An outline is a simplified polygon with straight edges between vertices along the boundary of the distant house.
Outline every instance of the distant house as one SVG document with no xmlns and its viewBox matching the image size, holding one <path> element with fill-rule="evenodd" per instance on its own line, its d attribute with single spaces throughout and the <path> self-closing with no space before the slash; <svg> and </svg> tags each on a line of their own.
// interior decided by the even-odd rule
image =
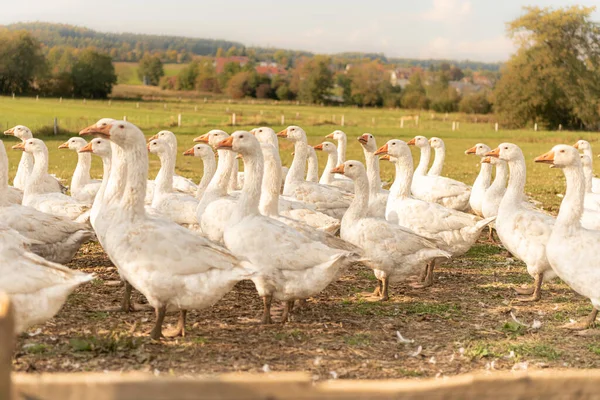
<svg viewBox="0 0 600 400">
<path fill-rule="evenodd" d="M 233 56 L 229 57 L 216 57 L 213 63 L 213 65 L 217 74 L 221 74 L 224 70 L 225 66 L 230 63 L 237 63 L 242 67 L 248 63 L 249 59 L 245 56 Z"/>
<path fill-rule="evenodd" d="M 487 87 L 491 87 L 490 88 L 494 86 L 494 84 L 493 80 L 489 78 L 490 77 L 484 75 L 479 72 L 474 72 L 473 75 L 472 80 L 474 84 Z"/>
<path fill-rule="evenodd" d="M 399 86 L 403 88 L 407 85 L 410 78 L 413 74 L 418 73 L 422 73 L 423 71 L 421 67 L 400 67 L 402 68 L 397 68 L 391 71 L 390 76 L 390 84 L 393 86 Z"/>
<path fill-rule="evenodd" d="M 286 69 L 274 62 L 261 62 L 254 68 L 258 74 L 266 75 L 270 77 L 277 76 L 286 75 L 287 73 Z"/>
<path fill-rule="evenodd" d="M 450 87 L 452 87 L 461 95 L 476 93 L 480 92 L 483 89 L 481 85 L 477 85 L 473 83 L 467 82 L 463 80 L 459 81 L 453 81 L 449 82 Z"/>
</svg>

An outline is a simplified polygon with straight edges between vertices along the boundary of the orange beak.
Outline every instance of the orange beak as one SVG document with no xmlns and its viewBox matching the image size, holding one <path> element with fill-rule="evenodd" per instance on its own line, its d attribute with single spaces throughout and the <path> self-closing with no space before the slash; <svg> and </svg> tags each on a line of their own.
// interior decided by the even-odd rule
<svg viewBox="0 0 600 400">
<path fill-rule="evenodd" d="M 329 172 L 331 173 L 335 173 L 344 174 L 344 164 L 342 164 L 334 168 Z"/>
<path fill-rule="evenodd" d="M 92 147 L 92 143 L 90 142 L 85 145 L 87 146 L 85 146 L 78 151 L 80 153 L 92 153 L 93 151 Z"/>
<path fill-rule="evenodd" d="M 209 141 L 209 139 L 208 134 L 203 134 L 205 135 L 202 135 L 193 139 L 194 142 L 199 142 L 208 143 Z"/>
<path fill-rule="evenodd" d="M 574 144 L 573 147 L 577 149 L 579 149 L 579 147 L 578 142 Z M 6 132 L 5 133 L 6 135 Z"/>
<path fill-rule="evenodd" d="M 151 144 L 149 141 L 147 144 L 147 150 L 150 151 Z"/>
<path fill-rule="evenodd" d="M 331 133 L 327 135 L 326 138 L 333 139 L 334 139 L 334 133 Z"/>
<path fill-rule="evenodd" d="M 553 164 L 555 155 L 556 154 L 552 151 L 548 151 L 550 152 L 544 153 L 545 154 L 539 156 L 534 159 L 535 162 L 538 163 Z"/>
<path fill-rule="evenodd" d="M 473 146 L 473 147 L 465 151 L 466 156 L 467 155 L 472 154 L 476 154 L 476 146 Z"/>
<path fill-rule="evenodd" d="M 23 151 L 25 150 L 25 146 L 24 142 L 22 142 L 17 144 L 13 146 L 12 145 L 12 149 L 19 150 L 23 150 Z"/>
<path fill-rule="evenodd" d="M 413 139 L 411 139 L 408 143 L 407 141 L 407 145 L 415 145 L 416 143 L 416 141 L 414 137 Z"/>
<path fill-rule="evenodd" d="M 485 157 L 480 161 L 483 163 L 491 163 L 491 157 Z"/>
<path fill-rule="evenodd" d="M 493 157 L 497 158 L 499 157 L 499 153 L 500 151 L 499 147 L 497 148 L 496 148 L 491 151 L 486 153 L 485 156 Z"/>
<path fill-rule="evenodd" d="M 390 161 L 391 160 L 391 156 L 387 155 L 389 154 L 385 154 L 383 155 L 378 159 L 382 160 L 386 160 Z"/>
<path fill-rule="evenodd" d="M 256 128 L 249 131 L 252 135 L 256 135 L 256 129 Z"/>
<path fill-rule="evenodd" d="M 375 153 L 375 155 L 387 154 L 388 152 L 388 145 L 386 142 L 386 144 L 379 148 Z"/>
<path fill-rule="evenodd" d="M 364 134 L 358 138 L 358 141 L 363 144 L 367 144 L 368 143 L 368 139 L 369 139 L 368 135 Z"/>
<path fill-rule="evenodd" d="M 243 158 L 241 154 L 238 153 L 236 156 L 236 159 L 242 159 Z"/>
<path fill-rule="evenodd" d="M 193 147 L 187 150 L 182 154 L 185 156 L 193 156 L 194 154 L 194 149 Z"/>
<path fill-rule="evenodd" d="M 60 145 L 59 145 L 58 149 L 65 149 L 69 147 L 68 142 L 66 142 L 64 143 Z"/>
<path fill-rule="evenodd" d="M 4 135 L 14 135 L 14 128 L 10 128 L 12 129 L 9 129 L 5 131 L 4 130 Z"/>
<path fill-rule="evenodd" d="M 279 137 L 286 138 L 288 137 L 287 131 L 287 128 L 277 133 L 278 138 Z"/>
<path fill-rule="evenodd" d="M 229 137 L 219 142 L 216 147 L 218 149 L 224 148 L 225 149 L 231 149 L 233 146 L 233 137 Z"/>
<path fill-rule="evenodd" d="M 312 147 L 316 150 L 323 150 L 323 145 L 322 143 L 314 146 Z"/>
<path fill-rule="evenodd" d="M 105 137 L 110 138 L 110 130 L 112 126 L 112 124 L 106 124 L 101 127 L 98 127 L 94 124 L 80 131 L 79 134 L 80 136 L 93 135 L 100 135 Z"/>
<path fill-rule="evenodd" d="M 148 143 L 149 142 L 153 140 L 158 139 L 158 134 L 156 134 L 154 135 L 148 139 Z"/>
</svg>

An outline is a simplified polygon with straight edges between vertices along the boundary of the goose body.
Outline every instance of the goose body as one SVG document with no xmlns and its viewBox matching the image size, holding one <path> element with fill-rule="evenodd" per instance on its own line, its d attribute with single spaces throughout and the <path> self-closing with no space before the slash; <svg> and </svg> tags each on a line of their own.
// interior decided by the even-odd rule
<svg viewBox="0 0 600 400">
<path fill-rule="evenodd" d="M 88 143 L 82 137 L 73 137 L 66 142 L 60 145 L 58 149 L 68 149 L 77 152 L 78 160 L 71 182 L 70 190 L 72 197 L 85 203 L 92 203 L 101 185 L 101 180 L 90 179 L 91 158 L 91 154 L 86 152 L 80 153 L 79 150 L 85 147 Z"/>
<path fill-rule="evenodd" d="M 493 166 L 489 163 L 480 162 L 480 171 L 471 189 L 471 193 L 469 199 L 469 205 L 475 214 L 481 216 L 485 216 L 483 209 L 484 198 L 491 184 L 492 170 Z M 482 143 L 478 143 L 474 146 L 464 152 L 467 155 L 473 154 L 482 159 L 486 156 L 484 155 L 492 149 L 490 147 Z M 436 162 L 438 156 L 436 152 Z M 498 200 L 498 206 L 499 204 L 499 198 Z"/>
<path fill-rule="evenodd" d="M 354 185 L 351 180 L 337 178 L 331 172 L 338 164 L 337 160 L 338 156 L 336 146 L 330 142 L 324 142 L 313 147 L 316 150 L 325 152 L 327 155 L 327 163 L 318 182 L 324 185 L 329 185 L 337 187 L 347 192 L 352 193 L 354 190 Z"/>
</svg>

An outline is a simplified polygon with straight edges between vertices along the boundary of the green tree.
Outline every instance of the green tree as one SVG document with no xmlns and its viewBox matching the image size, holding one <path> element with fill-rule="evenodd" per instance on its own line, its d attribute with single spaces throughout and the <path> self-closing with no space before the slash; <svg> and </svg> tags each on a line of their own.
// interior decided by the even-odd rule
<svg viewBox="0 0 600 400">
<path fill-rule="evenodd" d="M 17 93 L 26 93 L 30 91 L 35 80 L 45 74 L 47 69 L 46 61 L 42 53 L 41 45 L 30 33 L 23 31 L 17 31 L 13 32 L 0 30 L 0 93 L 6 94 Z"/>
<path fill-rule="evenodd" d="M 409 79 L 409 83 L 404 90 L 401 100 L 402 107 L 412 109 L 428 109 L 429 105 L 429 101 L 427 97 L 425 88 L 423 82 L 421 73 L 416 73 L 411 75 Z"/>
<path fill-rule="evenodd" d="M 75 96 L 87 98 L 106 98 L 112 91 L 113 85 L 118 81 L 112 61 L 109 55 L 103 54 L 91 49 L 82 52 L 77 61 L 73 66 L 71 75 L 73 84 L 73 91 Z"/>
<path fill-rule="evenodd" d="M 218 81 L 216 71 L 211 60 L 205 60 L 199 64 L 199 69 L 196 84 L 197 89 L 202 92 L 213 92 L 218 93 L 220 90 Z"/>
<path fill-rule="evenodd" d="M 194 61 L 190 63 L 178 73 L 178 82 L 180 90 L 194 90 L 196 86 L 197 79 L 199 75 L 200 71 L 200 67 L 198 62 Z"/>
<path fill-rule="evenodd" d="M 352 81 L 351 77 L 343 73 L 339 73 L 336 77 L 336 83 L 338 87 L 342 89 L 342 96 L 346 104 L 353 104 L 352 93 Z"/>
<path fill-rule="evenodd" d="M 445 70 L 442 70 L 433 76 L 434 81 L 428 88 L 427 93 L 429 100 L 429 105 L 432 110 L 439 112 L 453 112 L 457 110 L 460 97 L 456 90 L 449 85 L 449 74 Z"/>
<path fill-rule="evenodd" d="M 469 95 L 463 97 L 460 102 L 458 108 L 460 112 L 471 114 L 488 114 L 491 110 L 491 105 L 485 93 L 478 93 Z"/>
<path fill-rule="evenodd" d="M 303 101 L 309 103 L 319 103 L 324 102 L 330 93 L 333 86 L 333 73 L 329 68 L 330 62 L 330 58 L 326 56 L 318 56 L 311 59 L 302 61 L 298 67 L 296 67 L 292 81 L 292 88 L 297 90 L 298 98 Z"/>
<path fill-rule="evenodd" d="M 351 84 L 351 92 L 353 103 L 363 106 L 379 106 L 383 105 L 384 91 L 388 88 L 386 83 L 389 83 L 389 74 L 385 71 L 383 66 L 377 61 L 370 61 L 372 62 L 357 65 L 350 70 Z"/>
<path fill-rule="evenodd" d="M 161 77 L 165 75 L 164 71 L 163 64 L 159 57 L 147 54 L 140 60 L 138 67 L 138 77 L 144 82 L 144 78 L 149 85 L 157 86 L 159 83 Z"/>
<path fill-rule="evenodd" d="M 220 88 L 226 88 L 228 83 L 231 78 L 242 70 L 240 64 L 236 62 L 229 62 L 224 65 L 224 69 L 222 73 L 218 76 Z"/>
<path fill-rule="evenodd" d="M 495 108 L 501 120 L 506 124 L 516 127 L 524 126 L 528 123 L 539 122 L 550 127 L 565 126 L 578 128 L 582 124 L 588 127 L 596 127 L 600 120 L 599 112 L 600 96 L 600 26 L 589 19 L 594 7 L 573 6 L 559 9 L 532 7 L 526 7 L 526 14 L 508 24 L 508 33 L 520 46 L 518 50 L 507 63 L 495 88 Z"/>
<path fill-rule="evenodd" d="M 233 76 L 229 81 L 226 90 L 229 95 L 230 96 L 235 99 L 240 99 L 250 95 L 252 90 L 250 82 L 251 77 L 251 73 L 246 71 L 242 71 Z"/>
</svg>

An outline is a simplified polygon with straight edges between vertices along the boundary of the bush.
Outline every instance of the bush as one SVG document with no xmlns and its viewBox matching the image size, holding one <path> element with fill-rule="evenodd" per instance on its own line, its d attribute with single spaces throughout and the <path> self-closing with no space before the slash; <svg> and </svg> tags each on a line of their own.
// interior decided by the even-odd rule
<svg viewBox="0 0 600 400">
<path fill-rule="evenodd" d="M 474 94 L 463 97 L 459 104 L 459 111 L 470 114 L 486 114 L 491 112 L 491 105 L 487 98 L 486 93 L 477 93 L 479 94 Z"/>
<path fill-rule="evenodd" d="M 412 91 L 410 92 L 405 92 L 401 99 L 402 107 L 410 109 L 429 109 L 429 100 L 425 94 L 420 92 Z"/>
<path fill-rule="evenodd" d="M 272 89 L 270 84 L 268 83 L 260 83 L 256 89 L 256 98 L 260 99 L 264 99 L 271 98 L 272 96 Z"/>
<path fill-rule="evenodd" d="M 72 71 L 73 91 L 76 97 L 91 98 L 106 98 L 112 91 L 112 86 L 117 82 L 117 78 L 112 60 L 109 55 L 100 53 L 93 50 L 85 50 L 79 57 L 77 61 L 73 66 Z"/>
</svg>

